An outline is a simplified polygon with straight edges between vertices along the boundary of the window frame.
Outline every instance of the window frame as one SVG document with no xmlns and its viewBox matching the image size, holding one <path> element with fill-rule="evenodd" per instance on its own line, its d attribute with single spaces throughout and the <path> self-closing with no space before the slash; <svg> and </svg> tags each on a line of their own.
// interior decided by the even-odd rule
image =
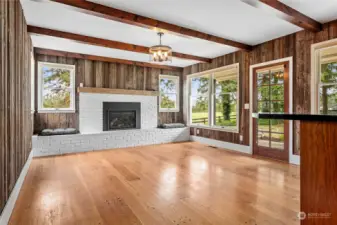
<svg viewBox="0 0 337 225">
<path fill-rule="evenodd" d="M 31 77 L 30 84 L 31 86 L 31 114 L 34 114 L 35 112 L 35 60 L 33 51 L 31 51 L 31 72 L 30 70 L 31 74 L 30 73 Z"/>
<path fill-rule="evenodd" d="M 160 74 L 159 77 L 159 82 L 158 80 L 159 86 L 158 85 L 159 92 L 159 112 L 179 112 L 180 110 L 180 76 L 170 75 L 166 75 Z M 160 83 L 161 79 L 167 79 L 172 80 L 175 82 L 176 86 L 176 107 L 174 108 L 162 108 L 161 105 L 161 96 L 162 94 L 160 90 Z"/>
<path fill-rule="evenodd" d="M 43 62 L 39 61 L 38 64 L 38 113 L 75 113 L 75 94 L 76 96 L 75 89 L 75 65 L 63 64 L 55 63 Z M 42 68 L 43 66 L 47 66 L 57 68 L 66 69 L 70 70 L 70 86 L 72 86 L 68 88 L 70 91 L 70 107 L 68 108 L 44 108 L 43 105 L 43 83 L 44 83 L 42 75 Z"/>
<path fill-rule="evenodd" d="M 311 113 L 318 114 L 320 114 L 320 89 L 321 87 L 329 84 L 330 83 L 321 83 L 321 66 L 322 64 L 320 59 L 321 57 L 321 52 L 324 50 L 331 48 L 336 48 L 337 46 L 337 39 L 334 39 L 319 43 L 311 45 L 311 88 Z M 333 85 L 337 85 L 337 83 L 333 83 Z"/>
<path fill-rule="evenodd" d="M 188 87 L 188 108 L 189 106 L 188 115 L 189 119 L 188 120 L 188 126 L 201 127 L 209 127 L 212 122 L 212 117 L 209 115 L 211 115 L 213 111 L 211 108 L 212 104 L 210 102 L 214 101 L 211 94 L 212 92 L 212 82 L 211 78 L 212 78 L 210 73 L 202 73 L 202 74 L 194 76 L 188 77 L 189 84 Z M 191 94 L 191 83 L 192 78 L 207 76 L 207 75 L 209 76 L 208 91 L 207 93 L 198 95 L 197 96 L 201 96 L 209 98 L 208 99 L 208 124 L 210 125 L 198 124 L 193 124 L 192 121 L 192 105 L 190 104 L 191 102 L 192 95 Z M 193 97 L 197 97 L 195 96 L 193 96 Z"/>
<path fill-rule="evenodd" d="M 235 63 L 233 64 L 217 68 L 194 74 L 187 75 L 187 113 L 187 125 L 191 127 L 204 128 L 208 129 L 226 131 L 226 132 L 239 133 L 240 115 L 240 70 L 239 63 Z M 214 124 L 215 114 L 214 115 L 215 103 L 215 94 L 214 73 L 224 70 L 228 70 L 236 68 L 237 72 L 236 71 L 237 77 L 237 98 L 236 103 L 237 101 L 236 114 L 236 126 L 232 128 L 228 126 L 219 126 Z M 208 75 L 210 80 L 209 85 L 208 94 L 209 102 L 208 113 L 209 125 L 199 124 L 192 124 L 192 113 L 191 96 L 192 98 L 191 91 L 191 84 L 192 78 L 204 76 Z"/>
</svg>

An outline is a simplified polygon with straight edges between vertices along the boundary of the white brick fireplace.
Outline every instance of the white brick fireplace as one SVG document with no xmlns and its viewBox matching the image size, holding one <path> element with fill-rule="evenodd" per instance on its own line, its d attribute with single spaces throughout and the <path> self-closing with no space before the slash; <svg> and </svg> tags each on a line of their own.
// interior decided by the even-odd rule
<svg viewBox="0 0 337 225">
<path fill-rule="evenodd" d="M 122 148 L 167 143 L 189 141 L 190 139 L 189 128 L 163 129 L 157 128 L 158 116 L 157 96 L 117 94 L 89 93 L 80 93 L 79 100 L 79 128 L 81 134 L 71 135 L 49 136 L 33 136 L 33 151 L 35 157 L 42 156 L 58 155 L 91 151 L 109 149 Z M 116 130 L 110 131 L 103 131 L 103 102 L 137 102 L 141 104 L 141 129 Z"/>
<path fill-rule="evenodd" d="M 103 132 L 103 102 L 137 102 L 141 103 L 141 129 L 149 129 L 157 127 L 158 119 L 158 115 L 157 96 L 133 95 L 112 94 L 86 93 L 80 93 L 79 100 L 79 129 L 81 134 L 95 133 L 99 133 Z"/>
</svg>

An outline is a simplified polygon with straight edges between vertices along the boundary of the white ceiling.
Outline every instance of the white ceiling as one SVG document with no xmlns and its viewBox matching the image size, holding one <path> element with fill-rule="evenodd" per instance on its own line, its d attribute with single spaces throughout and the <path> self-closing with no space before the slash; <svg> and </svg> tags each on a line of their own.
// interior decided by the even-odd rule
<svg viewBox="0 0 337 225">
<path fill-rule="evenodd" d="M 139 45 L 150 47 L 159 43 L 159 39 L 155 31 L 143 28 L 88 15 L 71 9 L 61 4 L 47 1 L 37 2 L 29 0 L 22 0 L 25 16 L 28 24 L 32 25 L 79 34 L 107 39 Z M 169 45 L 176 52 L 211 58 L 237 51 L 239 49 L 229 46 L 227 46 L 195 38 L 190 38 L 169 34 L 165 34 L 162 39 L 164 45 Z M 78 43 L 70 45 L 69 43 L 67 49 L 62 48 L 58 49 L 54 47 L 52 49 L 83 53 L 89 48 L 96 53 L 95 55 L 127 59 L 125 56 L 130 56 L 128 59 L 131 60 L 147 62 L 150 61 L 148 55 L 132 52 L 118 50 L 81 44 L 87 47 L 79 52 Z M 51 38 L 47 36 L 41 36 L 38 38 L 33 38 L 33 46 L 48 48 L 49 44 L 62 47 L 56 43 L 50 43 Z M 174 58 L 172 63 L 167 63 L 167 65 L 180 66 L 185 67 L 199 62 Z M 59 43 L 66 41 L 59 38 L 52 38 Z M 108 51 L 111 55 L 107 55 Z"/>
<path fill-rule="evenodd" d="M 50 49 L 62 51 L 73 52 L 84 54 L 101 56 L 115 58 L 130 60 L 136 61 L 147 62 L 149 61 L 149 55 L 147 54 L 137 53 L 115 49 L 108 48 L 97 46 L 89 45 L 66 39 L 47 36 L 35 35 L 31 35 L 34 47 Z M 185 60 L 177 58 L 174 58 L 172 63 L 165 63 L 165 65 L 169 65 L 183 67 L 194 64 L 198 63 L 198 61 L 189 60 Z"/>
<path fill-rule="evenodd" d="M 126 11 L 153 18 L 200 31 L 247 44 L 254 45 L 282 36 L 299 31 L 299 28 L 268 13 L 255 8 L 239 0 L 90 0 L 90 1 L 120 9 Z"/>
<path fill-rule="evenodd" d="M 272 12 L 255 8 L 239 0 L 120 0 L 89 0 L 91 1 L 138 14 L 222 37 L 251 45 L 255 45 L 266 41 L 296 32 L 301 29 L 275 16 Z M 149 47 L 158 43 L 158 38 L 155 31 L 105 19 L 83 13 L 57 3 L 39 0 L 21 0 L 26 18 L 27 24 L 58 30 L 135 44 Z M 147 54 L 137 53 L 83 44 L 59 38 L 33 35 L 32 38 L 34 46 L 72 52 L 148 62 L 149 58 Z M 237 51 L 237 48 L 231 47 L 195 38 L 189 38 L 168 33 L 163 36 L 163 43 L 172 47 L 174 51 L 204 57 L 212 58 Z M 319 18 L 319 21 L 329 20 L 337 15 L 332 13 L 337 11 L 336 6 L 329 3 L 337 0 L 281 0 L 305 14 L 308 10 L 308 15 Z M 185 60 L 174 58 L 171 65 L 178 66 L 187 66 L 198 62 L 191 60 Z M 309 2 L 318 6 L 319 10 L 311 10 Z"/>
<path fill-rule="evenodd" d="M 324 23 L 332 21 L 337 19 L 337 0 L 280 0 L 280 1 L 289 6 L 319 22 Z"/>
</svg>

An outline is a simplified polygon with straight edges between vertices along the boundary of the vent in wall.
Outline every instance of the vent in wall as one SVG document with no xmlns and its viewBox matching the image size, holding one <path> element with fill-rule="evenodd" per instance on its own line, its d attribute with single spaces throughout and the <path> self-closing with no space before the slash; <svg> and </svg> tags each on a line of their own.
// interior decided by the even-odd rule
<svg viewBox="0 0 337 225">
<path fill-rule="evenodd" d="M 218 148 L 214 146 L 210 146 L 209 144 L 208 148 L 209 147 L 217 149 Z"/>
</svg>

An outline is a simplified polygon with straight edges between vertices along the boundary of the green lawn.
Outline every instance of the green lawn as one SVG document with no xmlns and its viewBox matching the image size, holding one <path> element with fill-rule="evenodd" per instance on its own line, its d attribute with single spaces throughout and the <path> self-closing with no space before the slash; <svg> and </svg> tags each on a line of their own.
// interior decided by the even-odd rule
<svg viewBox="0 0 337 225">
<path fill-rule="evenodd" d="M 193 112 L 192 115 L 192 121 L 194 121 L 194 123 L 203 124 L 207 125 L 208 123 L 208 112 Z M 216 125 L 223 126 L 236 126 L 235 113 L 232 113 L 231 118 L 232 116 L 231 120 L 222 120 L 218 117 L 222 117 L 222 113 L 220 112 L 216 112 L 216 118 L 217 116 Z M 200 119 L 201 120 L 196 120 L 196 119 Z M 201 119 L 205 119 L 204 121 Z"/>
<path fill-rule="evenodd" d="M 208 112 L 196 112 L 192 113 L 192 119 L 204 118 L 208 118 Z M 216 112 L 216 116 L 220 116 L 223 114 L 220 112 Z"/>
<path fill-rule="evenodd" d="M 192 118 L 195 122 L 193 123 L 203 124 L 208 125 L 208 112 L 196 112 L 192 113 Z M 283 133 L 284 131 L 284 125 L 283 123 L 279 124 L 279 121 L 275 120 L 272 120 L 271 125 L 272 123 L 271 130 L 273 132 Z M 266 131 L 261 133 L 262 134 L 263 133 L 263 136 L 268 135 L 269 131 L 269 121 L 267 120 L 260 120 L 259 123 L 259 130 L 263 130 Z M 223 121 L 216 120 L 216 124 L 220 126 L 236 126 L 236 122 L 234 118 L 233 117 L 230 121 L 226 121 L 222 120 Z M 273 139 L 280 139 L 282 140 L 284 135 L 280 134 L 273 133 L 271 134 Z M 216 112 L 216 117 L 222 116 L 222 112 Z M 195 121 L 195 119 L 204 119 L 202 118 L 206 118 L 205 123 L 201 120 Z M 236 114 L 232 113 L 232 117 L 236 116 L 234 115 Z"/>
</svg>

